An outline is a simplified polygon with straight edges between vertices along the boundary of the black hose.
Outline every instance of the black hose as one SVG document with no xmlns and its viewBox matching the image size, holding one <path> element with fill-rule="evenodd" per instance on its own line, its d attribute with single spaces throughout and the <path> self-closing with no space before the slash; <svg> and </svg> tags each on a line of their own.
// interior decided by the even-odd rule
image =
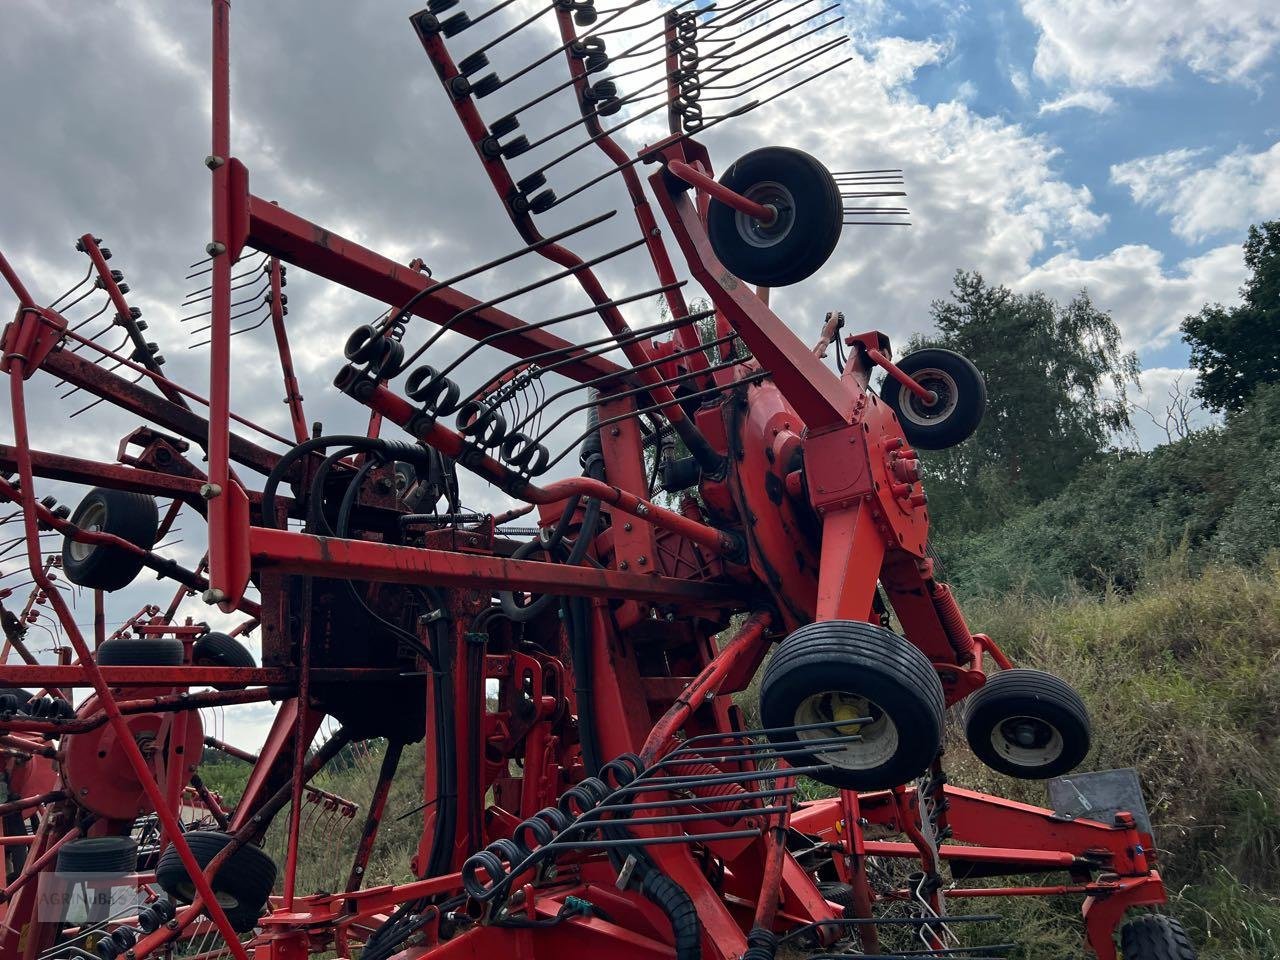
<svg viewBox="0 0 1280 960">
<path fill-rule="evenodd" d="M 389 440 L 358 435 L 331 435 L 312 438 L 296 445 L 283 455 L 269 474 L 263 488 L 262 497 L 262 523 L 264 527 L 275 528 L 275 500 L 278 487 L 298 459 L 316 450 L 341 445 L 361 450 L 380 452 L 386 459 L 399 459 L 426 466 L 432 451 L 417 443 Z"/>
<path fill-rule="evenodd" d="M 666 914 L 672 926 L 676 960 L 701 960 L 701 925 L 693 901 L 681 887 L 655 867 L 651 866 L 645 873 L 641 881 L 641 892 Z"/>
</svg>

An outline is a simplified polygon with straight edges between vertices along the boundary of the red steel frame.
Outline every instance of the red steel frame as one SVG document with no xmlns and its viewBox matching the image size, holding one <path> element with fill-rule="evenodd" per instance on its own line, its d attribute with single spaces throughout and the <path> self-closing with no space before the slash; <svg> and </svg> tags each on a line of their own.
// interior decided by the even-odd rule
<svg viewBox="0 0 1280 960">
<path fill-rule="evenodd" d="M 589 597 L 593 660 L 611 666 L 593 680 L 602 754 L 661 759 L 683 734 L 730 730 L 737 721 L 731 695 L 746 687 L 778 633 L 816 619 L 879 620 L 873 601 L 882 586 L 908 637 L 935 663 L 951 704 L 984 683 L 983 654 L 1011 666 L 992 639 L 970 633 L 958 606 L 925 555 L 929 518 L 917 460 L 891 410 L 867 386 L 876 364 L 919 395 L 923 390 L 889 360 L 888 341 L 876 331 L 854 337 L 855 359 L 839 377 L 715 257 L 703 223 L 708 196 L 764 218 L 772 213 L 716 184 L 705 149 L 681 133 L 645 149 L 642 159 L 660 167 L 647 181 L 690 270 L 755 358 L 713 378 L 743 389 L 748 413 L 732 424 L 716 409 L 686 415 L 665 384 L 661 345 L 634 339 L 625 352 L 636 372 L 585 353 L 559 371 L 580 382 L 613 373 L 624 384 L 648 386 L 664 414 L 724 453 L 736 430 L 745 452 L 742 464 L 702 481 L 705 501 L 757 522 L 725 531 L 694 512 L 669 510 L 629 491 L 644 488 L 638 432 L 624 424 L 601 440 L 610 484 L 584 477 L 539 486 L 471 450 L 462 436 L 428 419 L 385 384 L 361 382 L 348 368 L 338 383 L 372 413 L 543 511 L 544 523 L 573 495 L 599 497 L 615 520 L 596 550 L 600 565 L 567 567 L 439 543 L 419 548 L 277 530 L 261 514 L 262 497 L 237 480 L 232 461 L 266 474 L 279 458 L 232 431 L 231 389 L 231 269 L 246 246 L 271 255 L 271 313 L 295 442 L 308 436 L 284 324 L 279 260 L 396 306 L 428 287 L 427 278 L 251 194 L 247 169 L 230 151 L 229 0 L 212 0 L 211 276 L 210 385 L 207 421 L 189 407 L 202 399 L 150 371 L 163 397 L 130 386 L 55 346 L 67 335 L 64 318 L 37 304 L 2 254 L 0 270 L 20 301 L 17 317 L 5 332 L 2 368 L 9 376 L 16 445 L 0 450 L 0 465 L 17 469 L 18 484 L 0 480 L 0 496 L 22 507 L 31 574 L 64 624 L 76 663 L 0 665 L 0 683 L 62 689 L 92 687 L 96 707 L 69 724 L 33 720 L 0 723 L 7 742 L 32 747 L 21 735 L 113 729 L 164 830 L 195 880 L 198 898 L 176 921 L 186 931 L 205 910 L 237 959 L 247 957 L 208 883 L 232 848 L 199 870 L 174 815 L 182 782 L 161 783 L 127 732 L 129 715 L 171 712 L 182 721 L 193 706 L 255 702 L 290 691 L 228 828 L 241 844 L 255 838 L 255 822 L 292 800 L 283 896 L 253 945 L 257 959 L 296 957 L 333 942 L 341 950 L 403 902 L 460 889 L 457 872 L 392 887 L 359 890 L 402 744 L 390 747 L 344 893 L 301 897 L 294 886 L 304 783 L 324 759 L 306 754 L 323 715 L 312 706 L 311 689 L 338 680 L 395 679 L 399 671 L 313 666 L 311 616 L 304 615 L 294 662 L 249 669 L 205 667 L 101 667 L 40 560 L 37 525 L 46 524 L 77 540 L 137 551 L 119 539 L 78 530 L 36 502 L 36 476 L 163 494 L 206 513 L 209 531 L 208 573 L 163 569 L 212 604 L 259 619 L 272 611 L 244 596 L 248 583 L 329 577 L 383 584 L 434 584 L 462 611 L 497 589 Z M 865 857 L 930 858 L 911 819 L 916 793 L 911 788 L 806 803 L 761 827 L 757 840 L 708 840 L 707 847 L 736 868 L 722 896 L 684 845 L 653 847 L 653 859 L 692 898 L 702 923 L 705 957 L 740 957 L 750 926 L 780 929 L 839 916 L 785 847 L 787 827 L 832 843 L 838 873 L 854 885 L 863 917 L 876 897 L 866 878 Z M 1123 815 L 1117 824 L 1058 820 L 1048 811 L 945 785 L 946 823 L 958 844 L 942 844 L 938 856 L 1026 872 L 1050 868 L 1072 874 L 1071 885 L 949 890 L 948 897 L 1082 894 L 1088 943 L 1102 960 L 1114 960 L 1113 931 L 1125 908 L 1165 901 L 1149 838 Z M 670 948 L 648 905 L 616 889 L 610 865 L 586 857 L 567 882 L 525 892 L 529 917 L 554 917 L 569 895 L 593 899 L 619 920 L 585 917 L 536 931 L 480 925 L 450 940 L 433 923 L 403 956 L 556 956 L 602 949 L 611 957 L 669 957 Z M 31 448 L 24 383 L 39 368 L 206 446 L 208 469 L 156 470 L 145 457 L 108 467 Z M 748 597 L 764 590 L 774 609 L 754 611 L 722 650 L 702 635 L 668 677 L 643 675 L 628 652 L 627 632 L 660 608 L 694 614 L 749 609 Z M 524 743 L 526 768 L 516 808 L 493 807 L 490 823 L 460 831 L 450 867 L 554 797 L 582 771 L 539 719 Z M 4 890 L 0 948 L 35 955 L 29 882 L 79 830 L 56 832 L 67 816 L 59 791 L 21 800 L 50 824 L 33 839 L 25 872 Z M 502 329 L 501 349 L 522 358 L 569 344 L 449 287 L 419 297 L 411 312 L 434 324 L 469 311 L 458 331 L 478 339 Z M 630 164 L 622 171 L 659 278 L 675 310 L 686 310 L 640 179 Z M 482 679 L 545 674 L 564 665 L 515 654 L 484 656 Z M 673 543 L 723 575 L 694 578 L 658 560 Z M 460 75 L 439 36 L 419 34 L 444 82 Z M 85 248 L 118 309 L 128 309 L 92 235 Z M 465 794 L 462 810 L 480 809 L 485 789 L 511 790 L 495 766 L 484 768 L 479 795 Z M 471 98 L 453 100 L 465 128 L 477 140 L 487 132 Z M 515 188 L 502 160 L 488 157 L 485 170 L 503 197 Z M 804 543 L 797 531 L 802 508 L 820 518 L 821 544 Z M 770 471 L 796 503 L 777 508 L 758 483 Z M 479 723 L 488 743 L 500 734 L 502 719 L 466 715 L 458 738 Z M 867 840 L 864 828 L 874 824 L 907 834 L 911 843 Z M 142 939 L 133 953 L 142 958 L 175 934 L 163 929 Z M 561 265 L 578 266 L 577 255 L 553 243 L 538 251 Z M 589 268 L 575 276 L 598 304 L 609 300 Z M 541 239 L 527 214 L 512 216 L 526 242 Z M 575 37 L 570 11 L 556 14 L 565 41 Z M 615 335 L 627 329 L 614 308 L 601 309 Z M 461 697 L 476 678 L 460 668 L 454 682 Z M 600 147 L 618 164 L 627 156 L 604 136 Z M 190 694 L 187 687 L 214 683 L 242 688 Z M 682 347 L 696 344 L 696 332 L 685 326 L 675 334 Z M 578 88 L 587 82 L 582 64 L 568 58 Z M 624 412 L 632 402 L 621 397 L 603 405 Z M 795 469 L 797 451 L 805 452 L 806 474 Z M 438 786 L 428 770 L 427 800 Z"/>
</svg>

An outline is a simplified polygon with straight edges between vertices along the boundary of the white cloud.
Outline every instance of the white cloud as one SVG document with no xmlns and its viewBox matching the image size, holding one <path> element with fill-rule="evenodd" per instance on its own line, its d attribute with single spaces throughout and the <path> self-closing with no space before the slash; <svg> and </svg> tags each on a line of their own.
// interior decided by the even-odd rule
<svg viewBox="0 0 1280 960">
<path fill-rule="evenodd" d="M 1040 104 L 1038 112 L 1041 116 L 1065 111 L 1071 109 L 1078 109 L 1100 113 L 1108 112 L 1115 107 L 1115 102 L 1112 97 L 1103 92 L 1094 90 L 1080 90 L 1062 96 L 1052 101 L 1045 101 Z"/>
<path fill-rule="evenodd" d="M 1246 275 L 1238 245 L 1222 246 L 1178 264 L 1174 270 L 1166 271 L 1161 252 L 1145 245 L 1125 245 L 1097 258 L 1083 259 L 1068 253 L 1057 255 L 1023 276 L 1014 286 L 1021 290 L 1040 290 L 1063 301 L 1086 287 L 1098 308 L 1109 310 L 1122 332 L 1126 346 L 1131 349 L 1160 348 L 1175 338 L 1181 320 L 1207 302 L 1229 302 L 1235 299 Z"/>
<path fill-rule="evenodd" d="M 1076 88 L 1104 85 L 1146 87 L 1163 80 L 1175 66 L 1182 66 L 1215 80 L 1243 82 L 1253 79 L 1280 42 L 1280 8 L 1271 0 L 1022 0 L 1022 12 L 1041 31 L 1034 64 L 1037 75 L 1050 80 L 1064 80 Z"/>
<path fill-rule="evenodd" d="M 1273 216 L 1280 211 L 1280 141 L 1258 154 L 1237 150 L 1204 167 L 1196 164 L 1206 151 L 1183 149 L 1137 159 L 1111 167 L 1111 181 L 1128 189 L 1136 203 L 1152 207 L 1171 217 L 1174 232 L 1185 239 L 1195 241 L 1225 231 L 1242 232 L 1250 222 Z"/>
</svg>

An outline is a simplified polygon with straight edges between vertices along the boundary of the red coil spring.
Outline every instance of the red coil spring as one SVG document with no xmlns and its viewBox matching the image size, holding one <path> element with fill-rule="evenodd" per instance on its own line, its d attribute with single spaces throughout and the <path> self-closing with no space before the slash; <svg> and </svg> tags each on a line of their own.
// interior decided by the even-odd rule
<svg viewBox="0 0 1280 960">
<path fill-rule="evenodd" d="M 743 786 L 736 782 L 721 782 L 688 787 L 688 792 L 701 799 L 716 800 L 729 802 L 708 803 L 704 806 L 708 811 L 728 813 L 741 808 L 744 803 L 736 797 L 746 792 Z M 699 777 L 712 777 L 723 774 L 727 771 L 696 755 L 690 755 L 689 759 L 698 759 L 699 763 L 681 764 L 673 774 L 684 780 Z"/>
<path fill-rule="evenodd" d="M 932 602 L 959 663 L 966 663 L 974 658 L 975 645 L 966 621 L 948 585 L 944 583 L 933 583 L 931 593 Z"/>
</svg>

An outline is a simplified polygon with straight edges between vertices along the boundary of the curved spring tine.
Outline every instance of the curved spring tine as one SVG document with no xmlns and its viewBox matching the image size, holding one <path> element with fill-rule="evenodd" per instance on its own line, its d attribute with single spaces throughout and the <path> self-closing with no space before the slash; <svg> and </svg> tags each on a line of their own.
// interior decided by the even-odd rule
<svg viewBox="0 0 1280 960">
<path fill-rule="evenodd" d="M 484 302 L 478 303 L 455 314 L 448 320 L 440 325 L 439 329 L 417 350 L 400 364 L 400 370 L 406 369 L 417 360 L 461 319 L 502 302 L 509 300 L 581 272 L 646 244 L 646 239 L 642 236 L 639 240 L 633 241 L 590 260 L 580 263 Z M 533 324 L 526 324 L 490 335 L 479 341 L 460 358 L 441 371 L 442 376 L 454 369 L 461 360 L 473 353 L 475 349 L 499 335 L 517 331 L 523 332 L 567 318 L 563 316 Z"/>
<path fill-rule="evenodd" d="M 55 300 L 47 305 L 47 309 L 54 310 L 61 301 L 65 299 L 77 290 L 90 279 L 94 271 L 94 267 L 91 263 L 84 277 Z"/>
</svg>

